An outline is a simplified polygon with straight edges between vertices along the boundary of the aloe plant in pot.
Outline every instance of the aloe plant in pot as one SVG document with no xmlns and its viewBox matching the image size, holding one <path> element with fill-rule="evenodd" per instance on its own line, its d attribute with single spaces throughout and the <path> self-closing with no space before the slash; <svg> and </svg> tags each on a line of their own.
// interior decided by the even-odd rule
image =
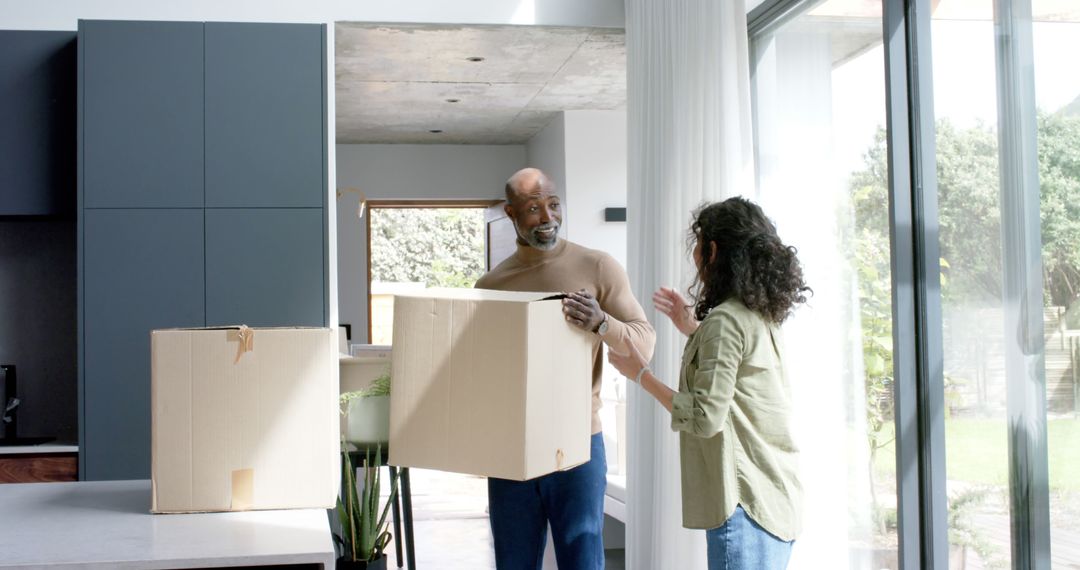
<svg viewBox="0 0 1080 570">
<path fill-rule="evenodd" d="M 377 447 L 374 453 L 369 449 L 365 450 L 365 464 L 359 469 L 363 474 L 363 484 L 358 490 L 356 470 L 353 466 L 348 452 L 343 445 L 342 458 L 342 487 L 337 506 L 340 525 L 340 535 L 335 537 L 344 553 L 337 561 L 337 568 L 353 570 L 386 570 L 387 558 L 384 551 L 392 537 L 387 527 L 387 516 L 398 492 L 397 477 L 391 475 L 391 489 L 386 502 L 380 508 L 381 472 L 381 447 Z"/>
</svg>

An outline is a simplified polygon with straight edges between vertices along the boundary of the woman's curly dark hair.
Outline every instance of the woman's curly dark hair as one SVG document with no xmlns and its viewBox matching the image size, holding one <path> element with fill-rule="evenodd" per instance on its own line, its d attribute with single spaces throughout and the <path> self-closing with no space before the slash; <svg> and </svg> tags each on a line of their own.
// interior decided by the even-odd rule
<svg viewBox="0 0 1080 570">
<path fill-rule="evenodd" d="M 699 321 L 705 318 L 711 309 L 731 298 L 739 299 L 745 306 L 761 315 L 766 321 L 779 324 L 788 317 L 797 304 L 806 302 L 806 292 L 813 292 L 805 283 L 795 248 L 782 243 L 773 224 L 758 205 L 741 197 L 733 197 L 721 202 L 704 205 L 694 213 L 689 239 L 690 247 L 695 243 L 701 244 L 698 272 L 690 293 L 695 302 L 695 316 Z M 712 244 L 715 244 L 715 258 L 711 258 Z"/>
</svg>

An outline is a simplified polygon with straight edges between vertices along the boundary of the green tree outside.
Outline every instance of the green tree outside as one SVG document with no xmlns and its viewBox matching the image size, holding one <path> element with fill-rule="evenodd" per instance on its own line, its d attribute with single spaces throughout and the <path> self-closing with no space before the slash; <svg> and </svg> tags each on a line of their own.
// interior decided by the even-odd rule
<svg viewBox="0 0 1080 570">
<path fill-rule="evenodd" d="M 1002 266 L 997 135 L 993 127 L 981 124 L 962 129 L 945 120 L 939 120 L 936 129 L 938 198 L 943 301 L 948 304 L 991 307 L 1000 305 L 1002 292 Z M 866 399 L 867 434 L 871 468 L 871 489 L 876 530 L 883 535 L 889 522 L 894 524 L 895 510 L 879 507 L 873 472 L 879 455 L 893 452 L 892 406 L 893 378 L 890 263 L 887 179 L 887 149 L 885 128 L 879 128 L 872 145 L 864 155 L 864 169 L 852 174 L 849 184 L 852 219 L 844 239 L 857 276 Z M 1044 299 L 1048 305 L 1069 307 L 1073 316 L 1080 312 L 1080 202 L 1080 116 L 1040 113 L 1037 122 Z M 981 553 L 986 561 L 992 558 L 989 550 Z M 965 500 L 955 497 L 957 506 L 966 505 Z M 952 379 L 945 377 L 947 390 Z"/>
<path fill-rule="evenodd" d="M 376 208 L 371 210 L 371 281 L 394 282 L 419 282 L 428 287 L 444 287 L 463 288 L 472 287 L 484 272 L 484 214 L 481 208 Z"/>
</svg>

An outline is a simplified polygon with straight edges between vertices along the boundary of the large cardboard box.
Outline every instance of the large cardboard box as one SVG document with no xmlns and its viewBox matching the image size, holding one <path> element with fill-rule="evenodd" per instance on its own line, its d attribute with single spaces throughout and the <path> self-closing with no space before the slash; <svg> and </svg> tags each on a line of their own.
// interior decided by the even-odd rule
<svg viewBox="0 0 1080 570">
<path fill-rule="evenodd" d="M 581 464 L 590 458 L 592 354 L 597 337 L 565 322 L 560 299 L 551 299 L 552 293 L 528 293 L 465 289 L 435 289 L 401 295 L 395 297 L 391 401 L 390 464 L 425 468 L 517 480 L 526 480 Z"/>
<path fill-rule="evenodd" d="M 339 479 L 338 359 L 336 332 L 328 328 L 225 328 L 155 330 L 152 334 L 152 511 L 157 513 L 296 508 L 331 508 L 335 505 Z"/>
</svg>

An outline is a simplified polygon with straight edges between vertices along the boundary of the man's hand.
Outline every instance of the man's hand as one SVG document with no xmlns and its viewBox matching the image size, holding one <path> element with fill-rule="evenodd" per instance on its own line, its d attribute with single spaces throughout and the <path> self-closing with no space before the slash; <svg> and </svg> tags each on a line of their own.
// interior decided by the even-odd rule
<svg viewBox="0 0 1080 570">
<path fill-rule="evenodd" d="M 567 297 L 563 299 L 563 310 L 566 320 L 576 326 L 590 332 L 594 332 L 603 320 L 605 316 L 596 298 L 583 289 L 576 292 L 566 293 Z"/>
</svg>

